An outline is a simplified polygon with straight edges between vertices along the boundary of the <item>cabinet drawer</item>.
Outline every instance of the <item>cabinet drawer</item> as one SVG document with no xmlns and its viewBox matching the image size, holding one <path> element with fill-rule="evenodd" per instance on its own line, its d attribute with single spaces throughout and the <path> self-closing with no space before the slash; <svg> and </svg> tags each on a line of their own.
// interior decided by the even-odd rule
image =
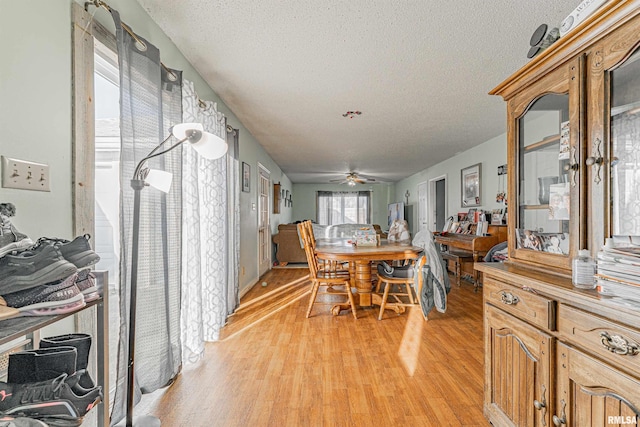
<svg viewBox="0 0 640 427">
<path fill-rule="evenodd" d="M 555 301 L 511 285 L 497 281 L 491 278 L 487 278 L 483 286 L 484 297 L 485 301 L 539 327 L 550 330 L 555 330 L 555 309 L 556 305 Z"/>
<path fill-rule="evenodd" d="M 611 321 L 581 310 L 562 304 L 559 309 L 558 324 L 559 330 L 564 339 L 572 343 L 610 363 L 640 376 L 640 331 Z"/>
</svg>

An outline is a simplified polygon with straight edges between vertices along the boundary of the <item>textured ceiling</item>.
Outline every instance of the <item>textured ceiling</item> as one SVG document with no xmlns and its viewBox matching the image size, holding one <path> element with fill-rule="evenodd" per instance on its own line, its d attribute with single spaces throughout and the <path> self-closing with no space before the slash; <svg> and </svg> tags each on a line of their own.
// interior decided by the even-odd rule
<svg viewBox="0 0 640 427">
<path fill-rule="evenodd" d="M 579 0 L 494 0 L 490 1 L 370 0 L 302 0 L 298 1 L 268 0 L 137 0 L 294 183 L 326 182 L 354 170 L 393 183 L 506 132 L 506 113 L 504 100 L 486 94 L 528 61 L 526 57 L 532 32 L 542 23 L 555 27 L 578 5 Z M 358 110 L 363 113 L 351 119 L 342 117 L 344 112 Z"/>
</svg>

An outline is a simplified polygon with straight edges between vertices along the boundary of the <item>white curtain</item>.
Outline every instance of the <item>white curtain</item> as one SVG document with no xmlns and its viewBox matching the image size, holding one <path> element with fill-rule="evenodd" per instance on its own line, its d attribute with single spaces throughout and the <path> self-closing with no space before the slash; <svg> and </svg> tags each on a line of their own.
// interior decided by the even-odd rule
<svg viewBox="0 0 640 427">
<path fill-rule="evenodd" d="M 182 223 L 183 232 L 182 259 L 181 331 L 183 350 L 183 362 L 194 362 L 200 359 L 204 352 L 204 342 L 217 340 L 228 315 L 238 306 L 238 276 L 236 271 L 238 263 L 238 235 L 236 231 L 239 215 L 236 201 L 237 183 L 237 146 L 230 140 L 229 151 L 226 156 L 215 160 L 208 160 L 196 154 L 195 150 L 184 150 L 182 188 L 183 186 Z M 183 80 L 183 122 L 201 122 L 205 130 L 227 140 L 226 116 L 217 111 L 217 105 L 209 101 L 201 101 L 196 93 L 192 82 Z"/>
</svg>

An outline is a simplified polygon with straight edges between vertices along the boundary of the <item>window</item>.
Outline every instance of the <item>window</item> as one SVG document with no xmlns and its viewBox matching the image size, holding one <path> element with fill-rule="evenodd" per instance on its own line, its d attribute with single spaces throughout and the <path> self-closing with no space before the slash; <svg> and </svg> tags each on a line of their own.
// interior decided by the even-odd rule
<svg viewBox="0 0 640 427">
<path fill-rule="evenodd" d="M 95 237 L 94 242 L 95 250 L 101 258 L 95 269 L 108 271 L 109 283 L 109 305 L 111 309 L 109 313 L 109 346 L 113 349 L 118 348 L 118 331 L 120 323 L 119 303 L 120 223 L 119 219 L 120 167 L 120 140 L 119 117 L 120 112 L 119 101 L 119 80 L 117 54 L 98 39 L 94 39 L 94 74 L 95 140 L 94 150 L 95 156 L 95 186 L 94 190 L 95 204 Z M 116 369 L 110 369 L 109 384 L 113 395 L 116 385 Z M 109 356 L 109 366 L 113 367 L 117 366 L 118 351 L 110 351 Z"/>
<path fill-rule="evenodd" d="M 119 170 L 120 137 L 119 126 L 119 72 L 114 35 L 96 21 L 79 4 L 73 4 L 74 36 L 73 53 L 74 123 L 74 235 L 90 234 L 92 247 L 102 257 L 95 270 L 108 270 L 108 289 L 103 290 L 108 299 L 109 337 L 109 366 L 117 367 L 120 315 L 120 303 L 118 298 L 120 241 L 119 224 L 119 193 L 120 189 Z M 85 332 L 97 337 L 97 325 L 90 314 L 80 313 L 75 321 L 78 332 Z M 109 369 L 108 390 L 104 390 L 106 402 L 111 402 L 115 392 L 117 369 Z"/>
<path fill-rule="evenodd" d="M 322 225 L 345 224 L 353 223 L 360 224 L 367 224 L 371 223 L 371 191 L 344 192 L 318 191 L 317 196 L 317 222 Z"/>
</svg>

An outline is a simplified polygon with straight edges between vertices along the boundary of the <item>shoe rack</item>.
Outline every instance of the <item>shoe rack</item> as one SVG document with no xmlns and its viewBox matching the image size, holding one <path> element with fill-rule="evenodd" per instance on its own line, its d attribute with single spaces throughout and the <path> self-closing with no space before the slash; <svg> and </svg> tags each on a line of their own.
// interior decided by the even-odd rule
<svg viewBox="0 0 640 427">
<path fill-rule="evenodd" d="M 39 331 L 44 327 L 50 325 L 63 319 L 91 309 L 95 306 L 95 311 L 97 331 L 92 341 L 94 346 L 92 350 L 97 358 L 96 364 L 97 370 L 95 374 L 96 384 L 102 386 L 103 394 L 102 402 L 95 409 L 97 413 L 97 427 L 108 427 L 110 423 L 109 409 L 108 334 L 108 304 L 107 300 L 108 288 L 107 272 L 94 271 L 98 288 L 103 290 L 102 295 L 99 299 L 89 302 L 82 308 L 73 312 L 59 315 L 19 317 L 0 321 L 0 348 L 8 343 L 22 339 L 18 346 L 27 342 L 28 347 L 32 348 L 35 342 L 39 342 Z M 90 425 L 86 421 L 96 417 L 88 413 L 83 424 Z"/>
</svg>

